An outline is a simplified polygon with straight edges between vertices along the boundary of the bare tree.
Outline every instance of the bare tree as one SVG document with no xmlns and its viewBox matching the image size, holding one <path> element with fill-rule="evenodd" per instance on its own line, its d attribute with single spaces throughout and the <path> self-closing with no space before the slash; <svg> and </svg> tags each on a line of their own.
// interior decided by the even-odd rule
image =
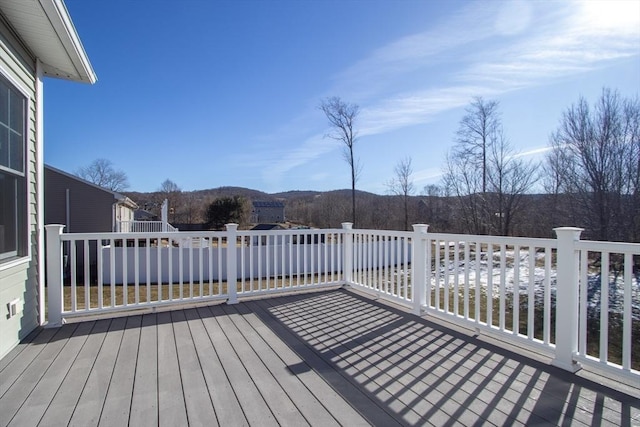
<svg viewBox="0 0 640 427">
<path fill-rule="evenodd" d="M 468 158 L 482 171 L 482 186 L 481 190 L 484 194 L 487 190 L 488 178 L 488 156 L 490 148 L 500 131 L 501 127 L 497 101 L 486 101 L 481 97 L 476 97 L 466 109 L 466 114 L 461 120 L 456 139 L 457 144 L 455 149 L 457 154 Z"/>
<path fill-rule="evenodd" d="M 491 232 L 506 236 L 511 234 L 514 219 L 521 211 L 524 196 L 538 179 L 537 171 L 539 164 L 531 162 L 525 162 L 522 158 L 518 158 L 502 132 L 498 132 L 498 137 L 491 146 L 491 150 L 488 160 L 487 182 L 490 193 L 486 193 L 492 225 Z"/>
<path fill-rule="evenodd" d="M 339 97 L 331 97 L 322 101 L 320 108 L 325 114 L 332 129 L 327 136 L 344 144 L 344 158 L 350 167 L 351 173 L 352 215 L 352 221 L 355 226 L 356 223 L 356 206 L 355 187 L 360 169 L 354 156 L 354 146 L 357 140 L 357 132 L 355 129 L 355 122 L 359 112 L 358 105 L 343 102 Z"/>
<path fill-rule="evenodd" d="M 115 169 L 111 161 L 103 158 L 95 159 L 89 166 L 79 168 L 76 172 L 76 175 L 92 183 L 109 190 L 118 192 L 126 190 L 129 186 L 127 175 L 124 171 L 118 170 Z"/>
<path fill-rule="evenodd" d="M 478 234 L 490 233 L 508 235 L 513 232 L 514 219 L 521 212 L 523 196 L 531 189 L 537 178 L 537 165 L 520 159 L 511 147 L 503 132 L 497 102 L 475 98 L 460 123 L 460 127 L 457 133 L 456 144 L 447 156 L 444 183 L 447 192 L 456 197 L 458 204 L 458 220 L 465 226 L 465 231 Z"/>
<path fill-rule="evenodd" d="M 482 191 L 482 172 L 478 169 L 470 158 L 466 156 L 461 156 L 450 152 L 447 156 L 445 163 L 445 169 L 443 175 L 443 185 L 447 192 L 456 198 L 457 202 L 457 210 L 452 213 L 454 220 L 459 223 L 463 231 L 475 234 L 481 234 L 485 233 L 487 229 L 486 220 L 488 210 L 486 204 L 486 200 Z"/>
<path fill-rule="evenodd" d="M 421 196 L 418 205 L 418 209 L 419 221 L 429 224 L 430 229 L 442 231 L 448 229 L 452 210 L 448 208 L 449 202 L 449 198 L 441 185 L 433 184 L 429 184 L 424 186 L 420 194 Z"/>
<path fill-rule="evenodd" d="M 640 102 L 637 97 L 624 99 L 615 91 L 605 88 L 591 110 L 586 100 L 582 97 L 563 114 L 558 128 L 550 140 L 552 150 L 547 159 L 547 168 L 557 173 L 558 191 L 564 193 L 572 199 L 572 207 L 592 237 L 603 240 L 620 239 L 640 239 L 640 200 L 638 196 L 640 170 Z M 563 162 L 558 164 L 558 158 Z"/>
<path fill-rule="evenodd" d="M 159 191 L 163 193 L 176 193 L 181 192 L 181 188 L 174 182 L 169 179 L 166 179 L 166 180 L 162 182 L 160 186 Z"/>
<path fill-rule="evenodd" d="M 414 184 L 412 180 L 413 169 L 412 168 L 412 160 L 410 157 L 406 157 L 398 162 L 394 169 L 395 176 L 386 184 L 391 194 L 402 197 L 403 201 L 404 219 L 404 230 L 409 230 L 409 198 L 415 191 Z"/>
<path fill-rule="evenodd" d="M 181 208 L 182 206 L 182 190 L 176 183 L 169 179 L 167 179 L 161 183 L 158 193 L 157 192 L 159 199 L 157 203 L 159 207 L 165 199 L 168 201 L 169 207 L 169 222 L 175 223 L 176 222 L 182 222 Z"/>
</svg>

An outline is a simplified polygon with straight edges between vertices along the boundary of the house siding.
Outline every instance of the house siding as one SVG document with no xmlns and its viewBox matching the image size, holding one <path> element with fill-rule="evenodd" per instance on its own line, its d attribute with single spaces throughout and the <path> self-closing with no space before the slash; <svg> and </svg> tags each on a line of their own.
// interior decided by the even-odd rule
<svg viewBox="0 0 640 427">
<path fill-rule="evenodd" d="M 0 359 L 22 339 L 38 325 L 38 258 L 38 217 L 37 213 L 38 195 L 38 168 L 42 166 L 37 164 L 39 145 L 36 139 L 36 61 L 7 25 L 5 19 L 0 14 L 0 70 L 22 90 L 29 97 L 28 110 L 28 125 L 26 154 L 27 164 L 26 175 L 27 179 L 28 203 L 29 249 L 28 256 L 19 260 L 0 264 L 0 332 Z M 9 318 L 9 302 L 18 298 L 22 305 L 22 312 Z"/>
<path fill-rule="evenodd" d="M 97 232 L 113 232 L 113 223 L 114 205 L 117 201 L 112 194 L 46 167 L 45 168 L 44 176 L 45 196 L 45 224 L 61 224 L 66 225 L 65 231 L 74 233 Z M 67 190 L 69 190 L 69 224 L 67 224 Z"/>
<path fill-rule="evenodd" d="M 257 223 L 280 223 L 285 222 L 284 204 L 280 202 L 266 202 L 254 201 L 252 208 L 252 222 Z"/>
</svg>

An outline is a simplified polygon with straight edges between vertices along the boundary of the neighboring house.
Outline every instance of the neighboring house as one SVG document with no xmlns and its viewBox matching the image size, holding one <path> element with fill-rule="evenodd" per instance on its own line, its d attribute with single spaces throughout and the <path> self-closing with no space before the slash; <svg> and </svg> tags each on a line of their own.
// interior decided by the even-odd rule
<svg viewBox="0 0 640 427">
<path fill-rule="evenodd" d="M 66 232 L 82 233 L 91 232 L 112 232 L 121 231 L 121 222 L 129 224 L 135 219 L 135 214 L 138 205 L 122 194 L 103 188 L 78 177 L 45 164 L 44 182 L 45 190 L 45 224 L 64 224 Z"/>
<path fill-rule="evenodd" d="M 43 143 L 43 77 L 52 77 L 94 84 L 96 77 L 64 4 L 62 0 L 0 0 L 0 101 L 3 105 L 0 109 L 0 359 L 35 327 L 44 322 L 44 196 Z"/>
<path fill-rule="evenodd" d="M 258 231 L 267 231 L 278 230 L 282 230 L 285 228 L 277 224 L 258 224 L 252 228 L 251 229 L 251 230 Z"/>
<path fill-rule="evenodd" d="M 284 203 L 279 201 L 253 201 L 252 206 L 251 223 L 280 223 L 285 222 L 285 215 L 284 211 L 285 207 Z"/>
<path fill-rule="evenodd" d="M 134 213 L 134 220 L 137 221 L 156 221 L 158 220 L 158 216 L 144 209 L 137 209 Z"/>
</svg>

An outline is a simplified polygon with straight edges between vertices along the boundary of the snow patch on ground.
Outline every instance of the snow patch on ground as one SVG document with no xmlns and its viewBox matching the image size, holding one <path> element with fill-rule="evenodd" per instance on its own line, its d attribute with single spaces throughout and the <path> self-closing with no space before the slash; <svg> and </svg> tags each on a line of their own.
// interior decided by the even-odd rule
<svg viewBox="0 0 640 427">
<path fill-rule="evenodd" d="M 466 271 L 464 261 L 459 261 L 456 265 L 452 259 L 446 266 L 441 264 L 437 272 L 432 274 L 431 285 L 435 286 L 438 277 L 438 286 L 442 288 L 448 282 L 449 289 L 453 289 L 456 276 L 460 292 L 464 289 L 465 278 L 468 274 L 470 290 L 475 289 L 478 276 L 482 292 L 485 292 L 491 283 L 493 297 L 500 296 L 502 275 L 504 275 L 504 288 L 507 295 L 511 294 L 517 289 L 520 295 L 528 295 L 531 282 L 533 283 L 533 292 L 537 301 L 543 301 L 545 289 L 549 289 L 552 301 L 555 301 L 556 283 L 556 271 L 555 266 L 549 267 L 548 275 L 545 266 L 545 253 L 535 253 L 534 269 L 530 269 L 529 251 L 520 252 L 517 263 L 514 251 L 505 251 L 505 269 L 501 270 L 500 252 L 493 253 L 493 261 L 491 264 L 484 253 L 479 262 L 475 260 L 468 261 Z M 608 311 L 616 313 L 623 313 L 624 305 L 625 284 L 623 275 L 610 272 L 609 277 L 608 302 Z M 599 272 L 589 272 L 587 276 L 587 295 L 588 307 L 599 312 L 602 299 L 601 277 Z M 633 320 L 640 320 L 640 273 L 636 273 L 631 279 L 630 287 L 632 312 Z"/>
</svg>

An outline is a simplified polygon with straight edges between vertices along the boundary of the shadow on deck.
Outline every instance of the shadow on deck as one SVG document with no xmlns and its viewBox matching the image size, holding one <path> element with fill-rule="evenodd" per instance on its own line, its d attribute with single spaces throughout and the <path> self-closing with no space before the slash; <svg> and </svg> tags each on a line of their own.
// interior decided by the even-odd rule
<svg viewBox="0 0 640 427">
<path fill-rule="evenodd" d="M 564 371 L 435 322 L 425 320 L 346 289 L 249 301 L 233 306 L 217 305 L 68 324 L 58 329 L 39 329 L 0 362 L 0 425 L 171 425 L 295 425 L 384 425 L 640 425 L 640 399 L 635 388 L 601 384 Z"/>
</svg>

